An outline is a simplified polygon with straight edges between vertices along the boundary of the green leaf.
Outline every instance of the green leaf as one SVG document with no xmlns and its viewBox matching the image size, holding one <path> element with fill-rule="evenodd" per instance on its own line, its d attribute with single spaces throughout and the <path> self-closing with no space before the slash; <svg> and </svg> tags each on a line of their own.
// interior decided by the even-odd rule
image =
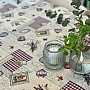
<svg viewBox="0 0 90 90">
<path fill-rule="evenodd" d="M 73 2 L 71 2 L 71 6 L 74 5 L 76 4 Z"/>
<path fill-rule="evenodd" d="M 50 15 L 50 18 L 55 18 L 57 14 L 52 14 L 54 15 Z"/>
<path fill-rule="evenodd" d="M 66 45 L 67 49 L 72 50 L 73 50 L 72 47 L 74 44 L 72 43 L 70 43 Z"/>
<path fill-rule="evenodd" d="M 62 23 L 62 18 L 58 17 L 57 19 L 57 23 L 60 24 Z"/>
<path fill-rule="evenodd" d="M 90 19 L 87 19 L 85 22 L 86 25 L 90 25 Z"/>
<path fill-rule="evenodd" d="M 63 53 L 63 54 L 67 56 L 68 54 L 68 53 L 64 48 Z"/>
<path fill-rule="evenodd" d="M 70 53 L 72 53 L 72 50 L 70 50 Z"/>
<path fill-rule="evenodd" d="M 76 50 L 75 53 L 76 56 L 78 57 L 80 55 L 81 51 L 80 50 Z"/>
<path fill-rule="evenodd" d="M 80 43 L 79 46 L 80 50 L 83 50 L 83 43 Z"/>
<path fill-rule="evenodd" d="M 74 33 L 69 33 L 68 37 L 73 37 L 74 35 Z"/>
<path fill-rule="evenodd" d="M 68 23 L 69 23 L 71 22 L 67 19 L 65 19 L 62 23 L 63 28 L 64 27 L 68 25 Z"/>
<path fill-rule="evenodd" d="M 57 19 L 57 23 L 60 24 L 62 23 L 63 18 L 63 14 L 59 14 L 58 18 Z"/>
<path fill-rule="evenodd" d="M 65 45 L 67 45 L 68 38 L 67 40 L 67 38 L 65 39 L 64 40 Z"/>
<path fill-rule="evenodd" d="M 54 13 L 51 12 L 50 18 L 55 18 L 57 14 L 57 12 L 55 10 Z"/>
<path fill-rule="evenodd" d="M 79 8 L 81 4 L 80 0 L 72 0 L 71 5 L 71 6 L 75 7 L 74 8 L 79 10 Z"/>
<path fill-rule="evenodd" d="M 79 18 L 80 20 L 82 18 L 82 14 Z"/>
<path fill-rule="evenodd" d="M 86 15 L 88 16 L 89 19 L 90 17 L 90 15 Z"/>
<path fill-rule="evenodd" d="M 75 35 L 73 36 L 75 41 L 76 40 L 78 39 L 78 36 Z"/>
<path fill-rule="evenodd" d="M 63 19 L 63 14 L 59 14 L 59 17 Z"/>
<path fill-rule="evenodd" d="M 83 10 L 78 13 L 80 14 L 84 12 L 85 11 Z"/>
<path fill-rule="evenodd" d="M 73 29 L 69 29 L 69 33 L 70 31 L 75 32 L 75 28 L 71 28 Z"/>
<path fill-rule="evenodd" d="M 73 14 L 77 16 L 79 16 L 79 12 L 74 10 L 73 9 Z"/>
<path fill-rule="evenodd" d="M 47 12 L 46 15 L 46 16 L 50 16 L 51 14 L 51 12 Z"/>
<path fill-rule="evenodd" d="M 81 19 L 77 20 L 80 22 L 80 25 L 83 25 L 83 21 Z"/>
<path fill-rule="evenodd" d="M 55 18 L 57 14 L 56 10 L 53 14 L 52 11 L 53 10 L 48 9 L 50 10 L 45 10 L 46 16 L 51 18 Z"/>
<path fill-rule="evenodd" d="M 61 47 L 57 50 L 60 51 L 64 49 L 64 47 Z"/>
<path fill-rule="evenodd" d="M 47 13 L 47 10 L 45 10 L 45 13 Z"/>
<path fill-rule="evenodd" d="M 62 37 L 67 38 L 67 36 L 65 35 Z"/>
</svg>

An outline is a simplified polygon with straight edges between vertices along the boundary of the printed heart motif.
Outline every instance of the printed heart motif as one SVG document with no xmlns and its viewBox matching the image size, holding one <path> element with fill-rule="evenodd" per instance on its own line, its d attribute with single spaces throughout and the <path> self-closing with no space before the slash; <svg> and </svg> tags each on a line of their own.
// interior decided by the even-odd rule
<svg viewBox="0 0 90 90">
<path fill-rule="evenodd" d="M 22 36 L 18 38 L 18 41 L 25 41 L 26 40 L 24 36 Z"/>
<path fill-rule="evenodd" d="M 64 67 L 66 69 L 70 69 L 69 62 L 67 62 Z"/>
<path fill-rule="evenodd" d="M 2 46 L 2 43 L 0 41 L 0 46 Z"/>
<path fill-rule="evenodd" d="M 18 15 L 21 16 L 25 14 L 24 12 L 19 12 Z"/>
<path fill-rule="evenodd" d="M 4 74 L 2 73 L 4 72 L 0 71 L 0 76 Z"/>
<path fill-rule="evenodd" d="M 26 9 L 30 7 L 28 6 L 23 6 L 22 9 Z"/>
<path fill-rule="evenodd" d="M 44 9 L 40 8 L 37 8 L 37 11 L 42 11 Z"/>
<path fill-rule="evenodd" d="M 59 33 L 63 30 L 61 29 L 55 29 L 53 30 L 57 33 Z"/>
<path fill-rule="evenodd" d="M 9 34 L 6 32 L 2 32 L 4 33 L 0 33 L 0 37 L 5 37 Z"/>
<path fill-rule="evenodd" d="M 45 63 L 43 61 L 43 57 L 42 57 L 38 60 L 42 63 Z"/>
</svg>

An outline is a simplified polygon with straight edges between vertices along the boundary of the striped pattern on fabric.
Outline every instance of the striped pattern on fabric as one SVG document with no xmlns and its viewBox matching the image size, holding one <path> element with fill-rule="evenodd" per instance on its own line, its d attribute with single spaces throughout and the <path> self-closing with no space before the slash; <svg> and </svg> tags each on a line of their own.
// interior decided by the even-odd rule
<svg viewBox="0 0 90 90">
<path fill-rule="evenodd" d="M 39 23 L 49 23 L 50 21 L 39 16 L 40 17 L 35 18 L 34 20 Z"/>
<path fill-rule="evenodd" d="M 9 3 L 7 4 L 5 4 L 3 8 L 0 9 L 0 12 L 3 13 L 8 12 L 7 8 L 8 9 L 13 8 L 11 9 L 18 8 L 16 6 Z"/>
<path fill-rule="evenodd" d="M 37 30 L 38 29 L 42 26 L 38 24 L 40 23 L 37 22 L 35 22 L 29 25 L 28 26 L 32 28 Z"/>
<path fill-rule="evenodd" d="M 34 19 L 35 21 L 35 22 L 29 25 L 28 26 L 32 28 L 37 30 L 38 29 L 43 25 L 40 24 L 45 23 L 49 23 L 50 21 L 39 16 L 40 17 L 38 17 Z"/>
<path fill-rule="evenodd" d="M 14 71 L 21 67 L 21 66 L 15 64 L 16 61 L 20 61 L 16 58 L 13 58 L 2 65 L 6 68 L 11 72 L 15 72 Z"/>
<path fill-rule="evenodd" d="M 14 52 L 10 54 L 12 55 L 20 60 L 28 61 L 32 59 L 32 57 L 31 56 L 27 54 L 23 51 L 19 49 Z"/>
<path fill-rule="evenodd" d="M 10 60 L 3 64 L 3 66 L 9 70 L 11 72 L 13 72 L 22 66 L 20 65 L 16 65 L 15 62 L 18 61 L 23 61 L 23 60 L 27 62 L 33 58 L 31 56 L 27 54 L 23 51 L 19 49 L 14 52 L 10 54 L 14 56 L 14 58 L 10 59 Z"/>
<path fill-rule="evenodd" d="M 61 90 L 86 90 L 83 88 L 77 84 L 72 82 L 73 81 L 69 81 L 65 86 L 60 89 Z"/>
</svg>

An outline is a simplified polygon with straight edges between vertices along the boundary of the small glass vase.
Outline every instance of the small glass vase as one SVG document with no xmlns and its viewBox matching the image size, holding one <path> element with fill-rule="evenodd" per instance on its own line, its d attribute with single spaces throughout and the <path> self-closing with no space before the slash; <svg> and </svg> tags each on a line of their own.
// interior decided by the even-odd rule
<svg viewBox="0 0 90 90">
<path fill-rule="evenodd" d="M 63 51 L 58 51 L 58 49 L 62 46 L 64 45 L 60 42 L 56 41 L 49 41 L 51 42 L 47 42 L 44 47 L 43 54 L 44 65 L 48 68 L 51 69 L 55 69 L 53 70 L 58 69 L 60 69 L 64 67 L 66 61 L 66 57 L 67 56 L 63 55 Z"/>
<path fill-rule="evenodd" d="M 90 72 L 90 50 L 86 52 L 83 52 L 82 56 L 83 54 L 83 60 L 84 61 L 80 62 L 80 58 L 76 58 L 78 57 L 76 56 L 74 50 L 71 54 L 70 52 L 69 61 L 70 69 L 74 72 L 80 74 L 86 74 Z"/>
</svg>

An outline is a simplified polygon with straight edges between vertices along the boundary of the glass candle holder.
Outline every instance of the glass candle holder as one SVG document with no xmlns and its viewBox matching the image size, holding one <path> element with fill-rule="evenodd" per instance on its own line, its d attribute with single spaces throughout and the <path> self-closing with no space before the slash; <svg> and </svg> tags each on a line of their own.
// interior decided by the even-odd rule
<svg viewBox="0 0 90 90">
<path fill-rule="evenodd" d="M 63 46 L 64 45 L 60 42 L 56 41 L 50 41 L 46 43 L 44 47 L 43 54 L 44 65 L 48 68 L 51 69 L 61 69 L 65 64 L 66 60 L 66 56 L 64 54 L 63 56 L 63 51 L 58 51 L 59 48 Z"/>
</svg>

